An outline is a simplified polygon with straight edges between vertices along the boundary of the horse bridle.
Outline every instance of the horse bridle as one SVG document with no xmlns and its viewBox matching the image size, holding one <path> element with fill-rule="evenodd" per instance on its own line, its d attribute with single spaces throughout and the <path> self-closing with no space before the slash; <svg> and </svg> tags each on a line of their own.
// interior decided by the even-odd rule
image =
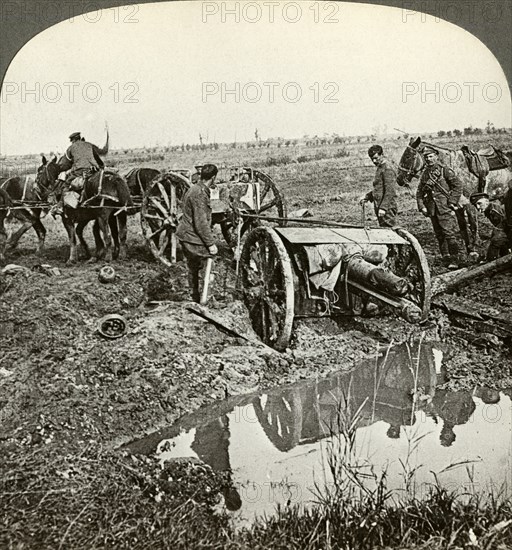
<svg viewBox="0 0 512 550">
<path fill-rule="evenodd" d="M 48 182 L 48 185 L 44 185 L 40 183 L 39 173 L 36 179 L 36 183 L 39 188 L 42 189 L 45 194 L 44 196 L 39 196 L 40 200 L 44 200 L 53 192 L 54 192 L 58 184 L 58 175 L 54 176 L 53 186 L 50 182 L 51 182 L 51 176 L 48 167 L 49 163 L 44 165 L 46 181 Z"/>
<path fill-rule="evenodd" d="M 414 158 L 412 163 L 412 167 L 406 168 L 401 165 L 398 166 L 398 170 L 404 174 L 408 181 L 417 176 L 421 169 L 415 170 L 414 168 L 415 160 L 418 155 L 421 157 L 421 153 L 416 149 L 408 145 L 406 149 L 411 150 L 414 154 Z"/>
</svg>

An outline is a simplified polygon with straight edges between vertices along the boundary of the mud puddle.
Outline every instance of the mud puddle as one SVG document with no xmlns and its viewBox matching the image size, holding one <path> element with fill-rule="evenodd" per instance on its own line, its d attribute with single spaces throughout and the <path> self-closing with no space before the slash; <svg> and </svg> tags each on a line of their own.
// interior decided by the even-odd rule
<svg viewBox="0 0 512 550">
<path fill-rule="evenodd" d="M 367 487 L 372 488 L 382 473 L 386 471 L 387 489 L 393 491 L 394 499 L 413 494 L 419 498 L 426 495 L 436 480 L 450 491 L 512 495 L 512 407 L 510 395 L 480 386 L 471 391 L 452 391 L 441 388 L 446 379 L 443 358 L 446 348 L 443 344 L 418 342 L 381 349 L 373 359 L 362 362 L 350 373 L 335 374 L 325 378 L 305 381 L 268 391 L 230 398 L 186 415 L 170 427 L 154 433 L 127 446 L 132 453 L 158 454 L 163 464 L 179 457 L 192 457 L 230 475 L 234 489 L 225 496 L 225 502 L 239 524 L 250 523 L 257 516 L 272 514 L 277 507 L 298 503 L 308 507 L 333 483 L 332 466 L 339 463 L 340 457 L 350 455 L 351 470 L 356 471 Z M 344 434 L 351 425 L 355 426 L 354 446 L 348 454 Z"/>
</svg>

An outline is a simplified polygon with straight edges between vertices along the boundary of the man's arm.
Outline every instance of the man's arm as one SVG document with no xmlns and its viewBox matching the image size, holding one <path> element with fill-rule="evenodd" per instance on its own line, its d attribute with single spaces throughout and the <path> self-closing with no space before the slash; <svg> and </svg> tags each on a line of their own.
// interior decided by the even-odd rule
<svg viewBox="0 0 512 550">
<path fill-rule="evenodd" d="M 193 220 L 194 230 L 203 242 L 206 247 L 208 248 L 214 244 L 214 240 L 210 222 L 210 216 L 208 215 L 211 208 L 210 205 L 209 200 L 205 193 L 201 193 L 193 197 L 192 204 Z"/>
<path fill-rule="evenodd" d="M 444 177 L 448 184 L 450 190 L 448 196 L 448 204 L 452 206 L 458 207 L 460 198 L 462 194 L 463 185 L 461 180 L 458 178 L 453 170 L 447 167 L 444 167 Z"/>
<path fill-rule="evenodd" d="M 396 197 L 396 175 L 393 169 L 387 167 L 382 171 L 383 194 L 382 199 L 378 207 L 383 210 L 387 210 L 393 206 L 392 204 Z"/>
<path fill-rule="evenodd" d="M 423 198 L 424 196 L 424 181 L 422 176 L 418 185 L 416 192 L 416 198 L 418 210 L 421 212 L 422 210 L 426 208 Z"/>
</svg>

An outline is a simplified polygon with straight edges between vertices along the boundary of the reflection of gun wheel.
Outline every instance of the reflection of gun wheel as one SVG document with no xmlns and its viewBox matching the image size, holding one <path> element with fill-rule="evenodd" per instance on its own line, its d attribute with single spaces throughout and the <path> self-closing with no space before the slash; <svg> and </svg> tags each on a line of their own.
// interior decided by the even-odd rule
<svg viewBox="0 0 512 550">
<path fill-rule="evenodd" d="M 302 432 L 302 418 L 303 414 L 301 397 L 298 389 L 287 391 L 278 395 L 268 395 L 266 402 L 262 405 L 262 396 L 255 400 L 253 404 L 257 417 L 266 434 L 275 447 L 281 451 L 287 451 L 299 444 Z"/>
</svg>

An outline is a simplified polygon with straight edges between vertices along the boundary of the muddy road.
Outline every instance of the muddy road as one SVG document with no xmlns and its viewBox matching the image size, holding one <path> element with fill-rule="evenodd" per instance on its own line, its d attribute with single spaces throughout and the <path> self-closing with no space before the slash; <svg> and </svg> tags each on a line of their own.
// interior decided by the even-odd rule
<svg viewBox="0 0 512 550">
<path fill-rule="evenodd" d="M 265 389 L 350 371 L 358 362 L 371 359 L 383 347 L 421 338 L 424 342 L 445 344 L 450 351 L 443 358 L 447 376 L 441 389 L 472 390 L 481 385 L 504 392 L 512 388 L 512 339 L 505 332 L 475 327 L 464 316 L 452 314 L 435 305 L 425 326 L 413 326 L 393 316 L 302 320 L 295 322 L 291 347 L 280 355 L 223 332 L 188 310 L 187 272 L 182 261 L 168 271 L 158 264 L 148 251 L 141 234 L 138 214 L 129 219 L 128 260 L 114 263 L 116 280 L 104 285 L 97 279 L 102 263 L 82 263 L 68 268 L 65 264 L 67 249 L 65 235 L 60 223 L 47 218 L 48 233 L 47 248 L 41 260 L 34 255 L 35 239 L 28 234 L 7 261 L 22 268 L 0 275 L 0 448 L 5 479 L 22 476 L 17 468 L 30 469 L 35 477 L 57 479 L 65 488 L 73 479 L 50 465 L 69 456 L 72 464 L 87 448 L 102 449 L 109 453 L 156 430 L 170 425 L 182 416 L 217 401 Z M 209 307 L 250 332 L 250 322 L 236 286 L 229 247 L 222 243 L 214 269 L 214 280 Z M 465 285 L 454 296 L 498 309 L 508 315 L 512 312 L 512 275 L 511 271 Z M 424 246 L 433 274 L 443 273 L 430 226 L 412 208 L 401 213 L 401 223 L 416 235 Z M 98 321 L 107 314 L 120 314 L 127 320 L 127 333 L 115 341 L 103 338 L 97 331 Z M 491 231 L 484 223 L 482 230 L 484 237 Z M 19 540 L 8 535 L 4 541 Z"/>
</svg>

